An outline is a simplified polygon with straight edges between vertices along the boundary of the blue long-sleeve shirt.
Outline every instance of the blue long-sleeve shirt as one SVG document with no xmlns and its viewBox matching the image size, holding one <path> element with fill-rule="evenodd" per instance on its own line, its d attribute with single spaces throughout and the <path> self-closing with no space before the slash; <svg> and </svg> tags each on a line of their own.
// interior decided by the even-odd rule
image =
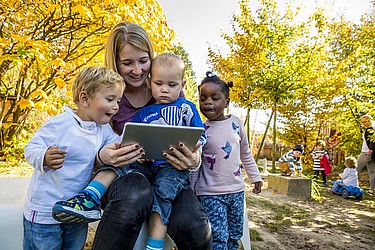
<svg viewBox="0 0 375 250">
<path fill-rule="evenodd" d="M 133 118 L 132 122 L 167 125 L 176 126 L 183 126 L 200 127 L 205 128 L 197 110 L 196 105 L 191 102 L 183 98 L 179 98 L 174 102 L 167 104 L 153 104 L 145 107 L 138 111 Z M 202 146 L 205 145 L 207 139 L 205 131 L 199 139 L 202 143 Z M 158 160 L 153 163 L 154 166 L 160 165 L 161 163 L 165 163 L 168 161 L 164 160 L 160 161 Z"/>
</svg>

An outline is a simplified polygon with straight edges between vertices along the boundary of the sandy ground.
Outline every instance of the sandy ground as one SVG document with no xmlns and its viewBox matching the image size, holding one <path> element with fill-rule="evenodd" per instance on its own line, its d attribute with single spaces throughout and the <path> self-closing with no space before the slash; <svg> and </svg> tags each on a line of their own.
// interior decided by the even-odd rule
<svg viewBox="0 0 375 250">
<path fill-rule="evenodd" d="M 326 250 L 335 249 L 365 250 L 375 249 L 375 197 L 371 197 L 366 194 L 364 196 L 364 200 L 360 201 L 352 199 L 343 199 L 341 196 L 329 194 L 326 188 L 320 188 L 321 195 L 322 197 L 320 201 L 310 200 L 297 200 L 268 189 L 267 180 L 265 180 L 262 192 L 258 195 L 251 194 L 249 185 L 246 190 L 247 194 L 247 203 L 252 249 L 256 249 L 260 250 L 265 249 L 285 249 L 289 250 L 300 249 L 322 249 Z M 22 166 L 18 168 L 12 167 L 4 168 L 0 174 L 1 177 L 10 177 L 29 176 L 32 170 L 31 166 Z M 360 186 L 366 191 L 368 187 L 368 177 L 367 172 L 365 169 L 360 176 Z M 91 249 L 94 231 L 90 230 L 87 240 L 85 250 Z M 336 180 L 339 169 L 336 173 L 329 176 L 329 181 Z"/>
<path fill-rule="evenodd" d="M 327 250 L 332 249 L 375 249 L 375 199 L 365 194 L 364 200 L 360 201 L 353 199 L 344 199 L 340 196 L 331 194 L 327 192 L 327 188 L 320 188 L 322 198 L 321 201 L 307 200 L 297 200 L 280 194 L 273 190 L 267 188 L 266 182 L 264 188 L 260 195 L 248 194 L 248 208 L 249 224 L 250 228 L 255 230 L 259 233 L 259 237 L 252 237 L 251 241 L 252 249 L 323 249 Z M 287 212 L 283 214 L 286 209 Z"/>
<path fill-rule="evenodd" d="M 258 195 L 251 194 L 249 185 L 247 188 L 247 205 L 252 249 L 261 250 L 277 249 L 279 250 L 310 249 L 318 249 L 331 250 L 335 249 L 366 250 L 375 249 L 375 197 L 371 197 L 365 194 L 363 201 L 358 201 L 354 199 L 344 199 L 340 196 L 331 194 L 327 192 L 327 188 L 320 187 L 321 197 L 321 201 L 309 200 L 298 200 L 281 194 L 267 187 L 267 182 L 265 178 L 262 192 Z M 90 230 L 86 244 L 85 250 L 91 249 L 94 232 Z"/>
</svg>

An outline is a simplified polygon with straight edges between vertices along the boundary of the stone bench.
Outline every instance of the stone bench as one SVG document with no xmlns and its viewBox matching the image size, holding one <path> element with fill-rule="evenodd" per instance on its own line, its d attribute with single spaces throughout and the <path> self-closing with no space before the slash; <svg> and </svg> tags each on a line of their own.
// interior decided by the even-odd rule
<svg viewBox="0 0 375 250">
<path fill-rule="evenodd" d="M 1 220 L 0 235 L 1 249 L 10 249 L 14 250 L 23 249 L 22 240 L 23 242 L 23 212 L 24 202 L 29 184 L 30 180 L 29 178 L 0 178 L 0 222 Z"/>
<path fill-rule="evenodd" d="M 23 211 L 24 203 L 30 181 L 30 178 L 0 178 L 0 219 L 1 223 L 0 232 L 0 249 L 23 250 L 22 240 L 23 242 Z M 244 234 L 241 240 L 243 246 L 245 250 L 251 250 L 248 222 L 248 218 L 245 204 L 244 210 L 245 214 L 244 221 Z M 134 248 L 134 250 L 144 250 L 147 241 L 148 231 L 146 223 L 143 226 Z M 175 246 L 174 242 L 167 236 L 164 249 L 170 249 Z M 98 222 L 90 223 L 89 226 L 95 230 L 97 226 Z"/>
<path fill-rule="evenodd" d="M 302 199 L 307 199 L 311 198 L 311 187 L 312 183 L 311 179 L 307 178 L 295 177 L 282 176 L 279 174 L 268 174 L 267 178 L 268 180 L 268 188 L 273 189 L 280 192 L 281 194 L 290 196 L 295 198 Z"/>
</svg>

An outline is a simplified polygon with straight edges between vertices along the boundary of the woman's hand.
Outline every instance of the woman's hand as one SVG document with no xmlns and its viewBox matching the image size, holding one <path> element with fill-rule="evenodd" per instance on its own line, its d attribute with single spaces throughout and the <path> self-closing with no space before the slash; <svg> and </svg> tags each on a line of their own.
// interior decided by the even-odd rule
<svg viewBox="0 0 375 250">
<path fill-rule="evenodd" d="M 174 147 L 169 147 L 169 152 L 164 152 L 163 155 L 169 163 L 179 170 L 185 170 L 194 169 L 199 165 L 200 161 L 201 154 L 198 149 L 201 145 L 202 143 L 199 141 L 196 145 L 194 149 L 192 151 L 186 146 L 182 143 L 179 143 L 178 148 Z"/>
<path fill-rule="evenodd" d="M 121 143 L 117 142 L 115 143 L 109 144 L 100 149 L 98 153 L 98 162 L 100 162 L 105 165 L 110 165 L 116 167 L 118 167 L 132 163 L 144 156 L 144 152 L 143 148 L 141 148 L 139 144 L 133 144 L 125 146 L 121 146 Z"/>
</svg>

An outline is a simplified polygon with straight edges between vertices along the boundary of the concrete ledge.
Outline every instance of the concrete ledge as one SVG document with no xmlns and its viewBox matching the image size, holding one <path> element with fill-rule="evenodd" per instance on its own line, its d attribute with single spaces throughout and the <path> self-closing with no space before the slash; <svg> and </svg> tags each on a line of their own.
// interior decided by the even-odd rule
<svg viewBox="0 0 375 250">
<path fill-rule="evenodd" d="M 23 239 L 23 212 L 24 202 L 29 184 L 30 180 L 29 178 L 0 178 L 0 222 L 1 220 L 0 235 L 1 249 L 8 249 L 21 250 L 23 247 L 22 243 Z"/>
<path fill-rule="evenodd" d="M 0 178 L 0 219 L 1 223 L 0 232 L 0 249 L 22 250 L 23 246 L 22 242 L 23 240 L 23 210 L 25 199 L 30 181 L 30 178 Z M 244 210 L 244 221 L 243 236 L 241 240 L 244 250 L 251 250 L 246 202 L 245 199 Z M 146 245 L 148 236 L 148 230 L 147 225 L 145 222 L 133 250 L 144 250 Z M 172 239 L 167 235 L 164 249 L 172 249 L 175 245 Z M 88 224 L 90 227 L 96 230 L 98 222 Z"/>
<path fill-rule="evenodd" d="M 267 178 L 268 178 L 268 188 L 276 190 L 280 192 L 281 194 L 290 196 L 295 198 L 302 199 L 307 199 L 311 198 L 311 179 L 307 178 L 303 178 L 293 177 L 282 176 L 278 174 L 269 174 Z"/>
</svg>

